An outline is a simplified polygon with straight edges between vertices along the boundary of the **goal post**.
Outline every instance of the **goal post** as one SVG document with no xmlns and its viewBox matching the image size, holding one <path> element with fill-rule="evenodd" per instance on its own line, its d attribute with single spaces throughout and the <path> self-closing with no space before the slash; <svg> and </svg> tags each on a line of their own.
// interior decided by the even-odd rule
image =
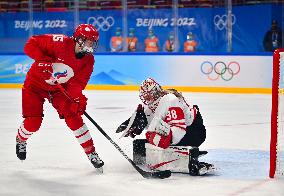
<svg viewBox="0 0 284 196">
<path fill-rule="evenodd" d="M 284 133 L 283 129 L 284 113 L 284 59 L 284 49 L 278 49 L 274 51 L 273 58 L 273 68 L 272 91 L 272 98 L 271 121 L 271 130 L 270 153 L 270 168 L 269 175 L 272 179 L 276 176 L 284 176 Z"/>
</svg>

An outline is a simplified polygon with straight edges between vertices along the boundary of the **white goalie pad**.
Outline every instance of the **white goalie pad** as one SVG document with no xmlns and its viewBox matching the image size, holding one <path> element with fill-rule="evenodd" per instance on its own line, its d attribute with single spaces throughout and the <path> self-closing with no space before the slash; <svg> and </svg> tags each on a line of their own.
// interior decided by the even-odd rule
<svg viewBox="0 0 284 196">
<path fill-rule="evenodd" d="M 145 144 L 146 152 L 146 163 L 150 168 L 159 170 L 163 171 L 164 170 L 169 170 L 173 172 L 188 173 L 189 173 L 188 165 L 189 163 L 189 150 L 193 147 L 187 146 L 170 146 L 166 149 L 163 149 L 155 146 L 148 143 Z"/>
</svg>

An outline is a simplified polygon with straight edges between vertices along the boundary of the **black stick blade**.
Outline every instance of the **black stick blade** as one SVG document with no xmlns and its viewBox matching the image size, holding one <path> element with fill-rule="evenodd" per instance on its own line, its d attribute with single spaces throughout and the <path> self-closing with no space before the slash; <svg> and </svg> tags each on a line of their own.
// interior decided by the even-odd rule
<svg viewBox="0 0 284 196">
<path fill-rule="evenodd" d="M 169 178 L 171 175 L 171 171 L 169 170 L 161 171 L 157 171 L 153 170 L 147 171 L 143 170 L 137 166 L 136 167 L 137 171 L 145 178 L 153 178 L 162 179 Z"/>
<path fill-rule="evenodd" d="M 148 178 L 157 178 L 162 179 L 169 178 L 171 175 L 171 171 L 170 170 L 166 170 L 164 171 L 158 171 L 152 172 L 150 177 Z"/>
</svg>

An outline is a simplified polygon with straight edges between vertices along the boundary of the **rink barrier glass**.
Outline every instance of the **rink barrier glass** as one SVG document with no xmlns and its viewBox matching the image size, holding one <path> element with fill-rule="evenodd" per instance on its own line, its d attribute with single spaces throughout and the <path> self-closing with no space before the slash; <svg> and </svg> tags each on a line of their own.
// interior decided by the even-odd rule
<svg viewBox="0 0 284 196">
<path fill-rule="evenodd" d="M 149 54 L 141 53 L 130 54 L 128 53 L 117 53 L 113 54 L 107 53 L 95 53 L 96 62 L 94 71 L 88 84 L 87 89 L 94 90 L 118 90 L 137 91 L 142 81 L 149 76 L 153 77 L 160 82 L 162 86 L 168 86 L 183 92 L 241 93 L 252 93 L 271 94 L 272 58 L 272 53 L 251 53 L 250 55 L 241 53 L 196 53 L 188 55 L 181 53 L 166 54 L 162 53 Z M 33 60 L 24 54 L 15 54 L 0 54 L 0 88 L 21 88 Z M 208 62 L 213 65 L 217 62 L 223 62 L 222 65 L 226 66 L 226 70 L 232 70 L 233 76 L 230 80 L 223 80 L 222 75 L 218 75 L 218 67 L 212 68 L 203 62 Z M 251 70 L 254 70 L 254 75 L 251 74 Z M 213 81 L 209 78 L 215 78 Z"/>
<path fill-rule="evenodd" d="M 193 92 L 214 93 L 227 93 L 246 94 L 271 94 L 271 88 L 240 88 L 212 87 L 190 87 L 170 86 L 163 86 L 163 88 L 168 89 L 174 88 L 175 89 L 182 92 Z M 139 90 L 139 86 L 129 85 L 98 85 L 90 84 L 86 86 L 86 90 L 102 90 L 117 91 L 137 91 Z M 22 88 L 23 84 L 18 84 L 0 83 L 0 88 L 17 89 Z"/>
</svg>

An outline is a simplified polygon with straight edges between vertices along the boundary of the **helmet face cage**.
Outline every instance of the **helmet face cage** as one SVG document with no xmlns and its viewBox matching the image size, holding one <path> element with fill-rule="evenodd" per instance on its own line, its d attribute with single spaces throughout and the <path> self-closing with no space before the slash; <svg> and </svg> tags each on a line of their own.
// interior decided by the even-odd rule
<svg viewBox="0 0 284 196">
<path fill-rule="evenodd" d="M 149 78 L 142 82 L 142 83 L 140 87 L 139 96 L 141 100 L 144 104 L 149 106 L 151 105 L 162 96 L 163 90 L 159 84 L 151 78 Z"/>
<path fill-rule="evenodd" d="M 97 50 L 98 46 L 99 34 L 98 32 L 93 25 L 89 24 L 80 24 L 76 29 L 73 36 L 75 41 L 79 44 L 79 46 L 83 48 L 82 51 L 85 53 L 92 53 Z M 86 41 L 89 40 L 93 42 L 93 44 L 91 47 L 86 45 Z"/>
<path fill-rule="evenodd" d="M 82 51 L 85 53 L 92 53 L 96 51 L 98 47 L 98 41 L 96 40 L 90 40 L 92 41 L 94 42 L 92 47 L 89 47 L 85 45 L 87 39 L 89 39 L 81 36 L 78 37 L 74 38 L 75 40 L 79 45 L 79 46 L 83 48 Z"/>
</svg>

